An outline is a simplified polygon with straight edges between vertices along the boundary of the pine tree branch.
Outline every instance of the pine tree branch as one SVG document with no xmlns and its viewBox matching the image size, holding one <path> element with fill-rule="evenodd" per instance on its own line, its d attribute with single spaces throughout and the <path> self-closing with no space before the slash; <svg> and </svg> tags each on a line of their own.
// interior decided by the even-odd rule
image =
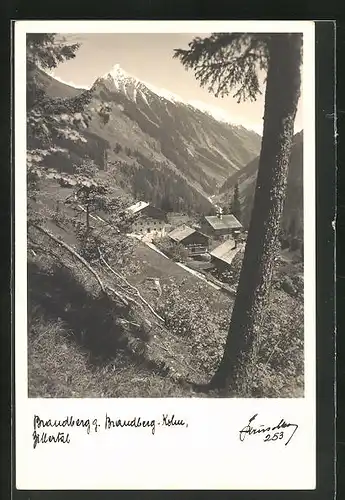
<svg viewBox="0 0 345 500">
<path fill-rule="evenodd" d="M 197 37 L 189 44 L 189 49 L 175 49 L 174 57 L 180 59 L 185 68 L 193 70 L 202 87 L 207 87 L 208 91 L 212 93 L 217 97 L 223 97 L 229 94 L 231 90 L 238 89 L 233 96 L 240 102 L 247 99 L 255 101 L 257 95 L 261 93 L 258 78 L 258 69 L 267 70 L 268 54 L 267 46 L 269 35 L 245 33 L 215 33 L 204 39 Z"/>
</svg>

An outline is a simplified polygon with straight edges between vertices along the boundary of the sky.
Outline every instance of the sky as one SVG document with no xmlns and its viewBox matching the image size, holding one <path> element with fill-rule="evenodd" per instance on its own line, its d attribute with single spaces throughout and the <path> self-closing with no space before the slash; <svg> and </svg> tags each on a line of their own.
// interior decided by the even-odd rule
<svg viewBox="0 0 345 500">
<path fill-rule="evenodd" d="M 59 65 L 52 74 L 56 79 L 77 87 L 89 88 L 97 78 L 110 72 L 113 66 L 117 64 L 126 72 L 155 87 L 175 94 L 183 100 L 212 113 L 216 118 L 229 120 L 231 122 L 262 133 L 264 102 L 264 74 L 259 75 L 262 83 L 262 93 L 254 103 L 249 101 L 238 104 L 236 99 L 232 95 L 222 98 L 216 98 L 205 88 L 201 88 L 192 71 L 187 71 L 178 59 L 173 59 L 174 48 L 188 48 L 188 44 L 195 36 L 206 37 L 205 33 L 201 34 L 193 33 L 145 33 L 93 34 L 72 34 L 64 35 L 69 42 L 78 42 L 82 45 L 78 50 L 75 58 Z M 295 133 L 303 128 L 301 107 L 301 98 L 295 122 Z"/>
</svg>

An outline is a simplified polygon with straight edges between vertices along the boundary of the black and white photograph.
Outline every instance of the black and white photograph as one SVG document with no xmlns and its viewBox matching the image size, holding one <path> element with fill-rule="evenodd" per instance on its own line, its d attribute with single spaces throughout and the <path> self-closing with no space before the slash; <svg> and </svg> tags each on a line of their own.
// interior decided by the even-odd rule
<svg viewBox="0 0 345 500">
<path fill-rule="evenodd" d="M 27 328 L 28 397 L 35 398 L 304 398 L 304 339 L 303 92 L 303 34 L 294 32 L 126 33 L 48 33 L 26 33 L 27 285 Z"/>
<path fill-rule="evenodd" d="M 16 21 L 14 33 L 15 203 L 15 346 L 16 488 L 24 490 L 143 490 L 162 489 L 303 490 L 316 488 L 316 337 L 315 40 L 313 21 L 28 21 Z"/>
</svg>

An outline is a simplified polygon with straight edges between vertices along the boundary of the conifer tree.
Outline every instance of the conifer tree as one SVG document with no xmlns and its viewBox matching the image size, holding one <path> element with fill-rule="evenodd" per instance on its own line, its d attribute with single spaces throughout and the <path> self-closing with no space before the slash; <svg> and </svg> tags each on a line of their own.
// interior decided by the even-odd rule
<svg viewBox="0 0 345 500">
<path fill-rule="evenodd" d="M 239 220 L 241 219 L 241 206 L 239 196 L 239 187 L 237 182 L 234 189 L 233 199 L 231 204 L 231 208 L 230 212 Z"/>
<path fill-rule="evenodd" d="M 87 106 L 91 100 L 91 91 L 86 90 L 81 92 L 74 97 L 58 98 L 53 98 L 46 93 L 45 85 L 42 71 L 48 71 L 54 69 L 60 64 L 74 58 L 80 44 L 71 43 L 64 37 L 58 34 L 46 34 L 27 34 L 26 43 L 27 85 L 27 174 L 28 208 L 28 222 L 35 220 L 35 215 L 30 205 L 30 200 L 36 197 L 40 184 L 40 180 L 45 174 L 45 167 L 50 156 L 59 154 L 62 164 L 64 159 L 70 162 L 69 150 L 58 146 L 60 138 L 75 143 L 88 143 L 82 132 L 88 127 L 91 118 Z M 98 112 L 102 120 L 102 112 L 109 109 L 108 104 L 102 103 Z M 106 150 L 103 158 L 106 165 Z"/>
<path fill-rule="evenodd" d="M 174 54 L 187 69 L 192 69 L 200 83 L 216 96 L 224 97 L 233 91 L 238 103 L 246 99 L 255 100 L 260 91 L 259 70 L 266 72 L 266 84 L 263 134 L 254 202 L 242 268 L 223 357 L 209 385 L 210 388 L 223 388 L 236 394 L 238 383 L 245 375 L 245 367 L 250 359 L 254 361 L 259 339 L 260 330 L 268 303 L 275 257 L 279 247 L 279 235 L 294 128 L 294 124 L 300 93 L 301 79 L 300 70 L 302 55 L 302 35 L 297 33 L 254 34 L 248 33 L 217 33 L 205 38 L 196 37 L 189 45 L 188 49 L 177 49 Z"/>
<path fill-rule="evenodd" d="M 80 45 L 68 43 L 66 39 L 55 34 L 28 34 L 26 39 L 27 83 L 27 156 L 28 177 L 33 178 L 39 171 L 41 176 L 44 174 L 43 163 L 50 155 L 60 153 L 68 157 L 68 152 L 56 146 L 56 139 L 63 137 L 74 142 L 83 141 L 82 130 L 87 127 L 89 118 L 84 109 L 91 99 L 90 91 L 85 91 L 73 98 L 52 98 L 46 93 L 42 76 L 42 71 L 51 70 L 55 68 L 61 63 L 73 58 Z"/>
</svg>

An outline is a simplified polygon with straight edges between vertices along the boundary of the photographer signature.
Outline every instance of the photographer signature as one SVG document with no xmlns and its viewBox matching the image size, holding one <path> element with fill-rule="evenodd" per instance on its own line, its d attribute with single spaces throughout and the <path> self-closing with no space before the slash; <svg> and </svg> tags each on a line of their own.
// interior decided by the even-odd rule
<svg viewBox="0 0 345 500">
<path fill-rule="evenodd" d="M 298 428 L 298 424 L 287 423 L 283 418 L 276 426 L 267 426 L 263 424 L 253 424 L 259 414 L 254 414 L 249 420 L 247 425 L 243 429 L 239 431 L 239 437 L 242 443 L 247 436 L 262 434 L 264 437 L 263 442 L 282 440 L 286 437 L 285 433 L 287 429 L 292 430 L 292 432 L 285 443 L 285 447 L 289 444 L 291 440 Z"/>
</svg>

